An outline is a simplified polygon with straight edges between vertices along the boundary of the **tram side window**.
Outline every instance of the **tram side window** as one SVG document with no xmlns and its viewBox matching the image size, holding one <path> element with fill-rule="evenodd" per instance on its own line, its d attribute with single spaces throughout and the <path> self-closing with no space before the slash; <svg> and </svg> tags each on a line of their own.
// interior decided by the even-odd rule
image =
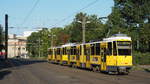
<svg viewBox="0 0 150 84">
<path fill-rule="evenodd" d="M 100 43 L 96 43 L 96 55 L 100 55 Z"/>
<path fill-rule="evenodd" d="M 77 47 L 76 51 L 76 55 L 79 55 L 79 49 Z"/>
<path fill-rule="evenodd" d="M 74 55 L 76 55 L 76 47 L 74 45 Z"/>
<path fill-rule="evenodd" d="M 86 45 L 84 45 L 84 55 L 88 55 L 86 53 Z"/>
<path fill-rule="evenodd" d="M 53 55 L 53 50 L 51 48 L 50 53 L 50 55 Z"/>
<path fill-rule="evenodd" d="M 73 47 L 71 47 L 70 52 L 71 55 L 73 55 Z"/>
<path fill-rule="evenodd" d="M 67 49 L 65 47 L 65 56 L 67 53 Z"/>
<path fill-rule="evenodd" d="M 57 49 L 55 50 L 56 54 L 57 56 L 58 54 L 59 53 Z"/>
<path fill-rule="evenodd" d="M 66 48 L 63 48 L 63 55 L 67 54 L 66 53 Z"/>
<path fill-rule="evenodd" d="M 62 53 L 62 49 L 60 47 L 60 56 Z"/>
<path fill-rule="evenodd" d="M 55 54 L 53 53 L 53 49 L 51 49 L 51 55 Z"/>
<path fill-rule="evenodd" d="M 58 50 L 59 53 L 58 53 L 60 56 L 60 47 Z"/>
<path fill-rule="evenodd" d="M 66 49 L 66 54 L 71 55 L 71 49 Z"/>
<path fill-rule="evenodd" d="M 60 55 L 60 49 L 58 47 L 57 51 L 57 55 Z"/>
<path fill-rule="evenodd" d="M 55 55 L 57 55 L 57 50 L 55 48 L 54 51 Z"/>
<path fill-rule="evenodd" d="M 52 55 L 52 51 L 50 49 L 49 51 L 49 55 Z"/>
<path fill-rule="evenodd" d="M 82 48 L 80 44 L 80 52 L 79 50 L 80 56 L 82 52 Z"/>
<path fill-rule="evenodd" d="M 115 55 L 117 55 L 116 43 L 114 40 L 113 45 L 113 55 L 117 56 Z"/>
<path fill-rule="evenodd" d="M 58 49 L 55 50 L 57 51 L 55 51 L 58 56 L 59 54 Z"/>
<path fill-rule="evenodd" d="M 62 54 L 64 55 L 64 47 L 62 51 L 63 53 Z"/>
<path fill-rule="evenodd" d="M 112 55 L 112 42 L 108 42 L 108 44 L 107 55 Z"/>
<path fill-rule="evenodd" d="M 95 55 L 95 44 L 91 44 L 91 55 Z"/>
<path fill-rule="evenodd" d="M 54 49 L 52 49 L 52 55 L 56 54 L 55 53 Z"/>
</svg>

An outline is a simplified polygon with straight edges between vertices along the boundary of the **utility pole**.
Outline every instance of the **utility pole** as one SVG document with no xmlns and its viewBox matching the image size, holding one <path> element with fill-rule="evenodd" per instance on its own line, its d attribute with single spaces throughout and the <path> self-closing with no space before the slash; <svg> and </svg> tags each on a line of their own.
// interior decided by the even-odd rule
<svg viewBox="0 0 150 84">
<path fill-rule="evenodd" d="M 83 31 L 82 35 L 83 33 L 82 37 L 83 35 L 82 39 L 82 42 L 84 45 L 85 41 L 85 30 L 86 18 L 87 17 L 83 16 L 82 21 L 82 33 Z"/>
<path fill-rule="evenodd" d="M 5 56 L 5 60 L 7 60 L 8 56 L 8 16 L 9 15 L 5 14 L 5 54 L 6 52 Z"/>
<path fill-rule="evenodd" d="M 140 45 L 139 38 L 140 34 L 139 36 L 140 30 L 138 26 L 137 29 L 137 34 L 138 32 L 137 37 L 137 49 L 138 51 L 140 46 L 139 43 Z"/>
<path fill-rule="evenodd" d="M 86 43 L 85 39 L 86 41 L 85 36 L 85 27 L 86 23 L 90 23 L 90 21 L 86 21 L 86 16 L 83 16 L 82 19 L 82 21 L 77 21 L 82 24 L 82 51 L 81 49 L 82 53 L 84 52 L 83 46 L 84 47 L 85 42 Z M 83 57 L 84 59 L 84 55 L 83 53 L 82 55 L 82 63 L 83 61 L 84 63 Z M 85 65 L 83 62 L 82 65 L 80 66 L 85 67 Z"/>
<path fill-rule="evenodd" d="M 53 47 L 53 34 L 52 32 L 51 39 L 52 37 L 51 43 L 51 47 Z"/>
<path fill-rule="evenodd" d="M 82 18 L 82 23 L 81 21 L 82 27 L 82 44 L 83 42 L 82 49 L 82 53 L 84 53 L 84 48 L 83 49 L 85 42 L 85 30 L 86 18 L 84 15 Z M 84 62 L 83 57 L 84 59 L 84 54 L 82 56 L 82 62 Z M 82 63 L 82 67 L 85 67 L 85 65 L 86 64 Z"/>
</svg>

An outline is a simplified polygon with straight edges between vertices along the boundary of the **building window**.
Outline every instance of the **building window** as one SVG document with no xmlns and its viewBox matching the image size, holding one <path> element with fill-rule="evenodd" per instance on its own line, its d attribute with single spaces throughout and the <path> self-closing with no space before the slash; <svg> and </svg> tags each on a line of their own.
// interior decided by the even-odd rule
<svg viewBox="0 0 150 84">
<path fill-rule="evenodd" d="M 26 48 L 21 48 L 24 50 L 26 50 Z"/>
<path fill-rule="evenodd" d="M 20 50 L 20 48 L 17 49 Z"/>
</svg>

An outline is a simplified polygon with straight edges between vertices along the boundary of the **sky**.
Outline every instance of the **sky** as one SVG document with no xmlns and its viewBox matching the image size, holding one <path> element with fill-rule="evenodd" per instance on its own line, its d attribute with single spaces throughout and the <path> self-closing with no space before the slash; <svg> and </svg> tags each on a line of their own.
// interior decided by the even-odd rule
<svg viewBox="0 0 150 84">
<path fill-rule="evenodd" d="M 113 0 L 0 0 L 0 24 L 4 27 L 5 14 L 8 14 L 9 18 L 9 27 L 13 27 L 14 28 L 9 28 L 9 34 L 16 34 L 20 35 L 23 34 L 24 31 L 31 31 L 35 30 L 40 27 L 52 28 L 53 27 L 63 27 L 66 25 L 67 25 L 72 22 L 74 18 L 77 13 L 82 12 L 89 14 L 95 14 L 99 16 L 97 17 L 104 17 L 108 16 L 111 12 L 112 8 L 114 4 Z M 94 2 L 96 2 L 89 6 L 86 6 L 91 3 Z M 37 5 L 36 3 L 37 1 Z"/>
</svg>

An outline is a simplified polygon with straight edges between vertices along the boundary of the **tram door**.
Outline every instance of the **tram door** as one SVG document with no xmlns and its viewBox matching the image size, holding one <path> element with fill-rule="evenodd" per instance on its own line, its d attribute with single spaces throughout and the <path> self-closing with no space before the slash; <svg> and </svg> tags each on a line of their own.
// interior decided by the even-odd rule
<svg viewBox="0 0 150 84">
<path fill-rule="evenodd" d="M 53 61 L 56 62 L 56 49 L 53 49 Z"/>
<path fill-rule="evenodd" d="M 60 64 L 62 64 L 62 60 L 63 50 L 64 49 L 60 48 Z"/>
<path fill-rule="evenodd" d="M 102 71 L 106 71 L 106 48 L 103 44 L 101 47 L 101 69 Z"/>
</svg>

